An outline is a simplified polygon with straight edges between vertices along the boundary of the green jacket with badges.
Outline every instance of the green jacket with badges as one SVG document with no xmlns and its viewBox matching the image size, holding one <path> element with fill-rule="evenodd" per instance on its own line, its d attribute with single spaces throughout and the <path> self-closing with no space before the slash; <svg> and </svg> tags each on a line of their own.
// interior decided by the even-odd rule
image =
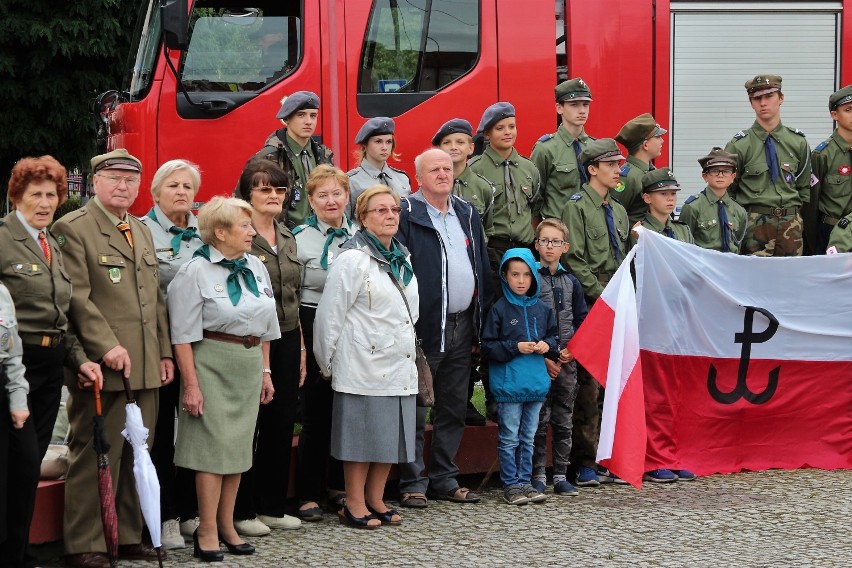
<svg viewBox="0 0 852 568">
<path fill-rule="evenodd" d="M 829 224 L 834 224 L 841 218 L 852 213 L 852 149 L 849 142 L 843 139 L 836 130 L 831 137 L 817 146 L 812 153 L 812 161 L 813 173 L 817 181 L 813 189 L 812 197 L 818 208 L 820 220 L 827 216 Z"/>
<path fill-rule="evenodd" d="M 617 236 L 618 254 L 612 248 L 607 224 L 603 198 L 588 184 L 584 184 L 579 192 L 571 197 L 563 210 L 561 218 L 569 230 L 568 240 L 571 244 L 567 254 L 563 256 L 563 262 L 582 284 L 587 300 L 591 302 L 599 297 L 605 285 L 616 271 L 628 249 L 629 230 L 628 217 L 625 210 L 618 202 L 610 201 Z"/>
<path fill-rule="evenodd" d="M 626 209 L 631 226 L 643 218 L 649 209 L 642 197 L 643 186 L 642 182 L 644 174 L 653 169 L 654 167 L 629 154 L 619 173 L 620 177 L 619 185 L 609 191 L 609 196 L 619 202 Z"/>
<path fill-rule="evenodd" d="M 538 208 L 541 197 L 539 172 L 533 163 L 513 149 L 508 158 L 504 160 L 490 145 L 481 155 L 473 157 L 469 162 L 469 169 L 488 180 L 494 187 L 494 200 L 492 210 L 492 231 L 489 237 L 508 239 L 522 243 L 531 244 L 535 238 L 532 226 L 532 212 Z M 504 161 L 508 161 L 514 187 L 507 187 L 504 174 Z"/>
<path fill-rule="evenodd" d="M 679 241 L 694 244 L 694 239 L 689 227 L 683 222 L 669 219 L 665 225 L 661 223 L 648 212 L 641 221 L 641 226 L 647 229 L 666 236 L 666 228 L 670 229 L 673 234 L 673 238 Z M 636 245 L 638 240 L 631 230 L 631 247 Z"/>
<path fill-rule="evenodd" d="M 852 253 L 852 214 L 850 214 L 839 220 L 831 232 L 828 244 L 829 247 L 836 246 L 837 252 L 846 253 Z"/>
<path fill-rule="evenodd" d="M 488 179 L 472 171 L 469 167 L 465 167 L 461 175 L 455 178 L 452 193 L 474 205 L 480 215 L 486 236 L 490 235 L 493 228 L 492 214 L 496 189 Z"/>
<path fill-rule="evenodd" d="M 272 133 L 267 139 L 263 148 L 256 153 L 252 158 L 265 158 L 276 162 L 287 174 L 291 180 L 291 187 L 289 192 L 288 201 L 279 219 L 286 217 L 286 225 L 291 228 L 303 223 L 311 211 L 307 196 L 306 184 L 307 180 L 301 161 L 292 148 L 295 143 L 292 139 L 287 139 L 286 128 L 282 128 Z M 312 168 L 320 164 L 327 164 L 332 165 L 333 153 L 328 147 L 311 138 L 307 147 Z"/>
<path fill-rule="evenodd" d="M 747 214 L 743 207 L 736 203 L 726 191 L 721 199 L 716 197 L 710 189 L 706 188 L 698 194 L 694 195 L 687 199 L 683 206 L 678 220 L 686 224 L 692 232 L 695 243 L 702 248 L 721 251 L 722 247 L 722 230 L 719 219 L 718 202 L 721 201 L 726 209 L 728 224 L 726 230 L 728 234 L 729 252 L 738 253 L 747 225 Z"/>
<path fill-rule="evenodd" d="M 579 191 L 582 184 L 582 180 L 575 150 L 573 146 L 574 138 L 564 127 L 560 126 L 555 133 L 542 136 L 535 144 L 530 158 L 537 168 L 541 177 L 542 197 L 539 210 L 533 212 L 540 218 L 561 218 L 562 212 L 568 199 Z M 583 131 L 577 139 L 583 149 L 593 139 Z"/>
<path fill-rule="evenodd" d="M 765 130 L 755 122 L 752 127 L 745 131 L 738 132 L 725 148 L 727 152 L 737 154 L 737 177 L 728 191 L 737 202 L 748 210 L 750 206 L 779 207 L 785 208 L 801 206 L 809 201 L 811 180 L 810 150 L 804 135 L 801 131 L 780 124 L 770 133 Z M 770 134 L 775 141 L 779 172 L 776 182 L 772 183 L 765 153 L 765 141 Z"/>
<path fill-rule="evenodd" d="M 254 236 L 251 253 L 259 258 L 267 270 L 272 288 L 270 292 L 260 289 L 261 293 L 274 294 L 280 330 L 282 334 L 296 329 L 299 325 L 300 290 L 302 279 L 302 264 L 297 255 L 296 239 L 290 230 L 282 224 L 275 222 L 277 253 L 261 234 Z"/>
</svg>

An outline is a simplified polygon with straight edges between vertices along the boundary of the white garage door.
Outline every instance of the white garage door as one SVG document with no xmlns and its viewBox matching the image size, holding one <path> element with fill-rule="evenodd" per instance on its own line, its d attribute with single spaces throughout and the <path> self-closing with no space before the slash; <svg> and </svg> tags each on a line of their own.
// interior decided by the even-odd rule
<svg viewBox="0 0 852 568">
<path fill-rule="evenodd" d="M 833 127 L 827 108 L 828 96 L 837 89 L 839 62 L 839 2 L 760 3 L 756 2 L 671 2 L 672 35 L 671 112 L 669 162 L 684 190 L 679 195 L 679 207 L 685 199 L 705 187 L 697 160 L 716 145 L 724 147 L 737 131 L 750 127 L 754 121 L 754 114 L 748 102 L 743 83 L 758 74 L 777 74 L 782 76 L 785 99 L 782 109 L 782 123 L 803 130 L 812 148 L 830 135 Z"/>
</svg>

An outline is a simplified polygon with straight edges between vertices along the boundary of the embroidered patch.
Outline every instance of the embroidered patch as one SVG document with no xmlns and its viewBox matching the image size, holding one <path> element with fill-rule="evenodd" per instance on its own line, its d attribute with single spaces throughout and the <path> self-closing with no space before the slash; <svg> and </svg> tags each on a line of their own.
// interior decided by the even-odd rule
<svg viewBox="0 0 852 568">
<path fill-rule="evenodd" d="M 850 218 L 846 217 L 842 219 L 836 224 L 841 228 L 845 228 L 844 229 L 850 224 Z"/>
<path fill-rule="evenodd" d="M 623 182 L 624 181 L 619 181 L 617 185 L 614 187 L 614 191 L 619 192 L 619 193 L 624 191 L 626 186 Z"/>
<path fill-rule="evenodd" d="M 6 333 L 5 331 L 1 337 L 0 335 L 0 347 L 4 350 L 8 350 L 10 346 L 10 332 L 6 331 Z"/>
<path fill-rule="evenodd" d="M 840 167 L 838 171 L 840 175 L 846 176 L 850 175 L 851 170 L 849 165 L 844 165 Z"/>
<path fill-rule="evenodd" d="M 56 239 L 60 247 L 64 247 L 66 243 L 66 239 L 64 235 L 60 235 L 56 237 Z"/>
<path fill-rule="evenodd" d="M 220 284 L 218 284 L 214 286 L 214 290 L 218 293 L 220 293 L 224 291 L 224 286 Z"/>
<path fill-rule="evenodd" d="M 265 287 L 264 292 L 268 297 L 272 298 L 273 296 L 273 292 L 270 288 L 266 288 Z"/>
<path fill-rule="evenodd" d="M 519 322 L 519 320 L 514 318 L 509 321 L 510 325 L 517 325 Z"/>
</svg>

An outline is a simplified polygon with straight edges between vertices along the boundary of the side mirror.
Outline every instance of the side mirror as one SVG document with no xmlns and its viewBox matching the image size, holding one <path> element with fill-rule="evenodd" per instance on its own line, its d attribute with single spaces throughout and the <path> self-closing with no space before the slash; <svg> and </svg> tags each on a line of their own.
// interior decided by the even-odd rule
<svg viewBox="0 0 852 568">
<path fill-rule="evenodd" d="M 161 0 L 160 5 L 164 46 L 169 49 L 182 51 L 187 49 L 188 45 L 188 30 L 189 20 L 187 0 Z"/>
</svg>

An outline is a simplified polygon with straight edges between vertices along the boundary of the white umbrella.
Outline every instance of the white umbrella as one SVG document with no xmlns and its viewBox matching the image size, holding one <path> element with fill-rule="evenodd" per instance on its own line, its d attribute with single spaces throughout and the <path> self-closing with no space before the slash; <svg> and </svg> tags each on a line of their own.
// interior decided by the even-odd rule
<svg viewBox="0 0 852 568">
<path fill-rule="evenodd" d="M 134 400 L 130 399 L 126 406 L 126 423 L 122 435 L 129 441 L 133 448 L 134 462 L 133 469 L 136 488 L 139 497 L 142 513 L 150 534 L 153 546 L 158 549 L 158 560 L 162 567 L 162 562 L 160 553 L 161 541 L 160 488 L 158 477 L 150 456 L 147 444 L 149 429 L 144 425 L 140 409 Z"/>
</svg>

